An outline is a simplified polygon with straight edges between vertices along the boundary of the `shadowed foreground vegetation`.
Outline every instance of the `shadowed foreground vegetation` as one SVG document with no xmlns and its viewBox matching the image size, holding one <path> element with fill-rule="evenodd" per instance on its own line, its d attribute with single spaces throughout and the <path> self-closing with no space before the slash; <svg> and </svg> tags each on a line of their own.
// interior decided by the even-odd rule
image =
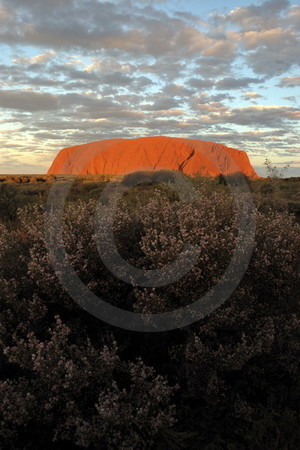
<svg viewBox="0 0 300 450">
<path fill-rule="evenodd" d="M 299 424 L 299 297 L 300 243 L 299 206 L 300 179 L 274 179 L 247 180 L 256 208 L 256 236 L 252 257 L 246 273 L 231 297 L 210 315 L 185 328 L 159 333 L 139 333 L 113 327 L 93 317 L 78 306 L 61 285 L 51 265 L 45 242 L 45 204 L 55 177 L 0 176 L 0 426 L 1 449 L 174 449 L 275 449 L 298 449 L 300 443 Z M 197 262 L 191 271 L 172 284 L 155 288 L 133 286 L 119 279 L 106 268 L 99 256 L 96 243 L 107 240 L 105 224 L 110 210 L 107 179 L 96 177 L 78 177 L 72 186 L 64 210 L 63 236 L 70 263 L 83 283 L 98 296 L 121 308 L 140 313 L 154 313 L 171 311 L 199 299 L 221 279 L 231 259 L 237 239 L 235 203 L 223 177 L 188 179 L 197 191 L 195 196 L 181 199 L 172 186 L 175 174 L 166 173 L 128 175 L 122 184 L 126 189 L 115 215 L 114 235 L 118 251 L 131 265 L 143 269 L 160 269 L 167 272 L 168 265 L 177 258 L 185 244 L 198 245 L 201 251 Z M 103 221 L 95 228 L 94 213 L 100 197 Z M 68 176 L 58 179 L 62 191 L 69 181 Z M 111 177 L 111 186 L 119 187 L 120 179 Z M 46 225 L 51 227 L 52 213 Z"/>
</svg>

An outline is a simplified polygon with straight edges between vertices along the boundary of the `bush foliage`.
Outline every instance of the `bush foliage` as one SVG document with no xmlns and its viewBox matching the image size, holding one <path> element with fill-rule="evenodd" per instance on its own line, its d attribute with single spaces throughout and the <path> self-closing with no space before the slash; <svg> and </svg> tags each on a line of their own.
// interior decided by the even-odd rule
<svg viewBox="0 0 300 450">
<path fill-rule="evenodd" d="M 0 351 L 1 371 L 0 394 L 0 442 L 3 449 L 99 449 L 174 449 L 178 448 L 199 449 L 295 449 L 299 447 L 299 416 L 297 391 L 299 346 L 297 338 L 299 295 L 299 281 L 300 227 L 285 209 L 273 210 L 265 204 L 257 204 L 255 245 L 249 266 L 237 289 L 221 307 L 202 320 L 184 328 L 161 333 L 137 333 L 112 327 L 83 311 L 69 296 L 58 280 L 51 265 L 45 243 L 45 213 L 43 205 L 27 206 L 20 209 L 15 224 L 0 223 Z M 119 204 L 114 221 L 114 235 L 119 254 L 137 268 L 168 270 L 166 266 L 177 257 L 186 243 L 197 245 L 201 249 L 197 263 L 191 271 L 170 285 L 154 288 L 144 288 L 127 284 L 108 270 L 99 256 L 96 243 L 106 239 L 106 222 L 111 205 L 104 203 L 101 208 L 102 222 L 95 227 L 95 200 L 69 202 L 65 208 L 63 237 L 70 263 L 85 285 L 108 302 L 133 312 L 150 313 L 169 311 L 197 300 L 222 277 L 231 258 L 237 239 L 237 224 L 234 201 L 226 190 L 207 193 L 206 188 L 200 185 L 195 198 L 179 200 L 176 196 L 170 197 L 168 190 L 154 189 L 147 204 L 138 200 L 134 204 L 125 197 Z"/>
</svg>

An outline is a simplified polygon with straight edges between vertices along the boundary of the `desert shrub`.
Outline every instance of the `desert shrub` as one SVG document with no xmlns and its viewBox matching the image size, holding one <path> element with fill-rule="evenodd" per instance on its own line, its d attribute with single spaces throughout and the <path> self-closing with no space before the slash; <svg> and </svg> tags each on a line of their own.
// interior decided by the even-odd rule
<svg viewBox="0 0 300 450">
<path fill-rule="evenodd" d="M 299 227 L 285 209 L 258 208 L 256 215 L 256 233 L 254 250 L 247 270 L 237 289 L 226 302 L 209 316 L 186 328 L 163 333 L 136 333 L 111 327 L 83 312 L 62 287 L 52 267 L 45 241 L 45 226 L 52 228 L 55 216 L 51 214 L 46 218 L 43 206 L 35 205 L 20 209 L 14 229 L 0 222 L 0 361 L 1 365 L 0 410 L 3 418 L 0 424 L 0 440 L 3 448 L 108 448 L 140 449 L 163 448 L 240 448 L 297 448 L 299 444 L 297 399 L 295 395 L 298 373 L 298 344 L 297 340 L 299 289 Z M 125 260 L 137 268 L 160 269 L 163 279 L 168 273 L 168 264 L 176 259 L 185 244 L 198 245 L 200 250 L 198 261 L 191 271 L 170 285 L 150 288 L 129 285 L 111 273 L 98 255 L 97 242 L 105 242 L 111 204 L 101 204 L 102 222 L 95 225 L 96 200 L 69 202 L 64 210 L 63 239 L 70 263 L 84 284 L 102 298 L 122 308 L 145 313 L 168 311 L 197 300 L 221 278 L 231 258 L 237 239 L 237 222 L 234 202 L 227 189 L 220 186 L 208 196 L 206 185 L 198 185 L 197 195 L 181 200 L 169 200 L 168 192 L 153 188 L 148 203 L 120 201 L 112 224 L 117 250 Z M 172 443 L 162 443 L 166 436 L 173 437 Z"/>
<path fill-rule="evenodd" d="M 299 376 L 298 361 L 299 351 L 297 333 L 300 321 L 296 319 L 297 309 L 292 315 L 283 311 L 275 313 L 275 307 L 266 311 L 256 304 L 255 298 L 245 295 L 237 301 L 220 310 L 207 321 L 208 326 L 200 325 L 196 333 L 192 333 L 185 344 L 181 345 L 174 358 L 173 371 L 178 376 L 177 380 L 182 387 L 180 392 L 182 396 L 178 406 L 178 423 L 183 424 L 179 429 L 192 432 L 197 430 L 198 435 L 187 448 L 217 448 L 221 445 L 227 447 L 248 449 L 254 444 L 258 448 L 297 448 L 299 441 L 299 424 L 297 402 L 297 381 Z"/>
<path fill-rule="evenodd" d="M 297 410 L 295 403 L 297 398 L 298 356 L 297 330 L 299 323 L 296 308 L 291 315 L 277 308 L 261 309 L 255 299 L 247 296 L 236 301 L 229 302 L 213 314 L 209 320 L 191 333 L 185 345 L 174 352 L 173 357 L 181 371 L 180 384 L 185 387 L 184 392 L 187 400 L 187 409 L 180 412 L 186 418 L 194 412 L 194 425 L 188 429 L 199 428 L 199 437 L 191 448 L 218 448 L 221 444 L 227 447 L 246 449 L 251 448 L 296 448 L 299 441 Z"/>
<path fill-rule="evenodd" d="M 223 174 L 219 174 L 216 178 L 217 183 L 223 185 L 227 185 L 226 179 L 224 175 Z"/>
<path fill-rule="evenodd" d="M 300 242 L 299 237 L 300 227 L 295 222 L 294 216 L 289 214 L 285 211 L 281 212 L 277 212 L 269 209 L 266 213 L 257 212 L 256 235 L 256 244 L 254 250 L 252 259 L 245 277 L 249 276 L 248 285 L 252 279 L 253 289 L 266 305 L 267 300 L 274 302 L 286 302 L 296 296 L 299 276 L 297 268 L 299 261 Z"/>
<path fill-rule="evenodd" d="M 82 187 L 82 190 L 88 192 L 93 190 L 98 189 L 106 185 L 105 184 L 104 182 L 87 182 L 89 183 L 84 183 Z"/>
<path fill-rule="evenodd" d="M 149 171 L 139 171 L 137 172 L 131 173 L 123 177 L 122 182 L 125 186 L 134 186 L 140 184 L 149 184 L 153 183 L 153 172 Z"/>
<path fill-rule="evenodd" d="M 22 200 L 18 190 L 15 186 L 11 184 L 4 183 L 0 185 L 0 220 L 11 220 L 9 221 L 15 220 L 18 208 L 22 206 Z"/>
<path fill-rule="evenodd" d="M 124 176 L 122 180 L 122 184 L 126 186 L 134 186 L 142 184 L 161 184 L 165 183 L 165 184 L 169 183 L 174 184 L 179 178 L 185 177 L 183 174 L 179 175 L 178 172 L 170 170 L 159 170 L 157 171 L 138 171 Z"/>
<path fill-rule="evenodd" d="M 231 197 L 215 195 L 209 200 L 205 197 L 199 196 L 193 204 L 179 205 L 175 203 L 152 202 L 150 209 L 144 208 L 141 218 L 144 228 L 141 244 L 144 254 L 145 268 L 157 268 L 176 259 L 184 244 L 198 245 L 201 250 L 198 262 L 189 274 L 168 288 L 156 289 L 157 296 L 165 298 L 167 303 L 171 297 L 173 306 L 186 301 L 186 292 L 189 292 L 189 302 L 198 298 L 220 279 L 229 263 L 236 242 L 237 232 L 236 224 L 233 216 L 234 208 Z M 274 302 L 290 298 L 296 291 L 298 273 L 296 269 L 299 258 L 299 227 L 295 223 L 294 218 L 285 211 L 279 212 L 268 210 L 264 212 L 257 212 L 256 223 L 256 237 L 254 249 L 251 261 L 240 288 L 248 287 L 265 302 L 269 299 Z M 142 296 L 143 300 L 138 303 L 142 308 L 142 303 L 149 313 L 152 303 L 147 298 L 147 292 L 153 296 L 153 289 L 144 289 Z"/>
<path fill-rule="evenodd" d="M 260 192 L 263 194 L 273 194 L 275 191 L 275 186 L 274 188 L 273 184 L 269 183 L 263 183 L 260 187 Z"/>
<path fill-rule="evenodd" d="M 250 181 L 249 177 L 248 177 L 241 172 L 234 172 L 236 173 L 229 174 L 225 176 L 224 174 L 220 173 L 216 178 L 216 182 L 221 185 L 228 185 L 237 186 L 241 185 L 242 182 L 246 182 L 249 186 L 250 185 Z"/>
<path fill-rule="evenodd" d="M 0 385 L 0 408 L 2 419 L 0 429 L 0 435 L 7 448 L 20 448 L 22 444 L 19 439 L 21 427 L 24 433 L 23 438 L 27 445 L 37 443 L 32 439 L 33 431 L 36 440 L 40 428 L 44 441 L 56 442 L 68 441 L 82 448 L 111 448 L 130 449 L 151 448 L 160 429 L 174 424 L 174 406 L 169 402 L 175 389 L 169 386 L 165 378 L 156 374 L 154 370 L 143 363 L 141 359 L 134 362 L 121 361 L 117 353 L 116 343 L 112 341 L 100 348 L 93 347 L 89 340 L 82 341 L 79 346 L 72 338 L 70 329 L 56 316 L 56 323 L 48 331 L 49 339 L 41 340 L 32 332 L 22 339 L 13 336 L 14 344 L 3 349 L 8 362 L 18 368 L 19 374 L 15 379 L 2 381 Z"/>
<path fill-rule="evenodd" d="M 104 188 L 106 184 L 104 181 L 92 182 L 84 182 L 80 178 L 80 183 L 76 183 L 72 186 L 70 194 L 69 199 L 73 201 L 82 200 L 87 201 L 92 198 L 97 199 L 100 197 L 101 193 Z"/>
<path fill-rule="evenodd" d="M 150 312 L 155 303 L 147 297 L 157 296 L 162 309 L 172 308 L 194 301 L 202 295 L 222 277 L 231 259 L 237 238 L 237 226 L 234 212 L 235 208 L 232 198 L 226 194 L 208 197 L 200 194 L 191 201 L 180 202 L 176 201 L 170 202 L 162 192 L 157 191 L 147 205 L 140 205 L 136 211 L 131 209 L 125 204 L 117 210 L 113 226 L 116 245 L 120 254 L 132 265 L 145 270 L 160 269 L 162 280 L 168 275 L 168 264 L 177 259 L 185 244 L 197 245 L 200 251 L 197 263 L 188 274 L 182 277 L 178 271 L 178 281 L 169 286 L 160 288 L 135 288 L 136 300 L 134 310 L 141 312 Z M 256 241 L 251 261 L 240 288 L 251 286 L 252 291 L 266 301 L 282 301 L 294 293 L 297 282 L 297 264 L 299 252 L 299 229 L 292 216 L 284 212 L 267 211 L 257 212 Z M 128 291 L 128 285 L 110 273 L 99 257 L 96 243 L 107 242 L 108 223 L 111 205 L 103 205 L 101 210 L 102 220 L 95 229 L 94 216 L 95 202 L 92 200 L 86 203 L 80 202 L 67 206 L 64 228 L 64 241 L 71 263 L 82 280 L 100 295 L 104 293 L 117 303 Z M 31 242 L 28 272 L 31 279 L 52 298 L 66 297 L 59 286 L 54 283 L 55 275 L 48 258 L 44 241 L 43 212 L 37 207 L 27 209 L 20 213 L 21 228 Z M 108 253 L 113 249 L 107 248 Z"/>
<path fill-rule="evenodd" d="M 178 177 L 178 173 L 176 171 L 166 170 L 158 170 L 160 171 L 155 171 L 153 174 L 153 182 L 156 183 L 175 183 Z"/>
</svg>

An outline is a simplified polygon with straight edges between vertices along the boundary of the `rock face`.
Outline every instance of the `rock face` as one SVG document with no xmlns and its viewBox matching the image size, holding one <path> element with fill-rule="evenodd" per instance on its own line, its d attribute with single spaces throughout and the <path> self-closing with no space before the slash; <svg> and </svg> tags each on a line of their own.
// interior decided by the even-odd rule
<svg viewBox="0 0 300 450">
<path fill-rule="evenodd" d="M 119 175 L 141 170 L 158 170 L 165 169 L 176 170 L 192 176 L 199 174 L 206 176 L 215 176 L 221 173 L 226 175 L 239 171 L 250 177 L 258 178 L 252 166 L 246 152 L 210 142 L 180 138 L 162 137 L 145 137 L 136 139 L 116 139 L 104 140 L 62 149 L 57 155 L 48 171 L 48 174 L 100 174 Z"/>
</svg>

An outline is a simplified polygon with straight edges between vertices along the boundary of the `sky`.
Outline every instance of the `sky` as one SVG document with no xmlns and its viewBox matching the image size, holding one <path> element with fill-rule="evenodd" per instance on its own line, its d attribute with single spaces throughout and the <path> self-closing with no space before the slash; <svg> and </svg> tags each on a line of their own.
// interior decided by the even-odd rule
<svg viewBox="0 0 300 450">
<path fill-rule="evenodd" d="M 239 0 L 171 0 L 141 1 L 127 0 L 0 0 L 0 174 L 41 174 L 46 172 L 55 156 L 61 148 L 108 138 L 131 138 L 162 135 L 211 141 L 247 151 L 252 164 L 260 175 L 265 175 L 264 160 L 268 158 L 279 167 L 289 166 L 286 176 L 300 176 L 299 118 L 300 4 L 294 1 L 280 0 L 255 1 Z"/>
</svg>

